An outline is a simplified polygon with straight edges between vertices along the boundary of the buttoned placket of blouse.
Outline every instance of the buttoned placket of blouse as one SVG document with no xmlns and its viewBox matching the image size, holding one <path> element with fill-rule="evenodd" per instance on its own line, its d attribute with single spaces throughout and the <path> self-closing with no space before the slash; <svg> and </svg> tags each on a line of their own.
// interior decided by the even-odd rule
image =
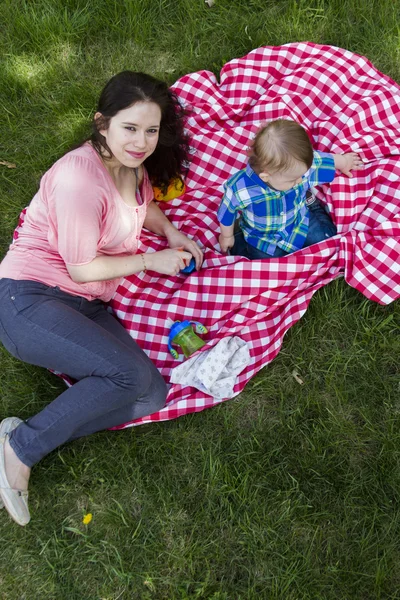
<svg viewBox="0 0 400 600">
<path fill-rule="evenodd" d="M 143 207 L 144 203 L 141 194 L 139 184 L 139 172 L 138 168 L 134 168 L 136 183 L 135 196 L 139 206 L 132 206 L 126 205 L 130 209 L 132 221 L 132 230 L 137 230 L 134 241 L 128 238 L 123 243 L 126 250 L 130 252 L 138 250 L 140 235 L 140 231 L 138 231 L 138 223 L 139 211 Z"/>
</svg>

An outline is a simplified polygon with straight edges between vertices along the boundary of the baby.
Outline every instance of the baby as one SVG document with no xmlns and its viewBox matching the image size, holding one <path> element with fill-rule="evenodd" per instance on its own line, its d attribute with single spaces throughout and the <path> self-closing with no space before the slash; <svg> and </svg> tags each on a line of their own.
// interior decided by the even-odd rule
<svg viewBox="0 0 400 600">
<path fill-rule="evenodd" d="M 225 192 L 217 213 L 221 228 L 219 241 L 222 252 L 245 256 L 251 259 L 279 257 L 331 237 L 337 233 L 336 227 L 327 211 L 312 194 L 310 187 L 333 181 L 336 169 L 351 177 L 351 170 L 361 168 L 362 162 L 357 153 L 336 154 L 314 151 L 305 129 L 293 121 L 280 119 L 271 122 L 257 133 L 252 146 L 248 165 L 230 177 L 224 186 Z M 235 229 L 235 222 L 238 211 L 241 216 Z"/>
</svg>

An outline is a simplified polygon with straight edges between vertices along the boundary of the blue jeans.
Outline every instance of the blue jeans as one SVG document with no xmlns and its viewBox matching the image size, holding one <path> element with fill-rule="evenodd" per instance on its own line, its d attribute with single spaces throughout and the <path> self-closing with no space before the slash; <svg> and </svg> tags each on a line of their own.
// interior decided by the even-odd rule
<svg viewBox="0 0 400 600">
<path fill-rule="evenodd" d="M 0 340 L 11 354 L 22 361 L 66 374 L 77 381 L 40 412 L 19 425 L 10 435 L 10 444 L 22 462 L 30 467 L 55 448 L 66 442 L 155 412 L 165 405 L 167 390 L 165 382 L 157 369 L 124 328 L 99 300 L 90 301 L 38 282 L 2 278 L 0 282 Z"/>
<path fill-rule="evenodd" d="M 337 230 L 330 216 L 317 199 L 309 207 L 309 227 L 307 236 L 303 247 L 307 247 L 331 237 L 337 234 Z M 235 241 L 234 245 L 231 249 L 230 254 L 244 256 L 251 259 L 256 259 L 280 257 L 290 254 L 277 246 L 273 255 L 268 254 L 247 243 L 240 228 L 235 234 Z"/>
</svg>

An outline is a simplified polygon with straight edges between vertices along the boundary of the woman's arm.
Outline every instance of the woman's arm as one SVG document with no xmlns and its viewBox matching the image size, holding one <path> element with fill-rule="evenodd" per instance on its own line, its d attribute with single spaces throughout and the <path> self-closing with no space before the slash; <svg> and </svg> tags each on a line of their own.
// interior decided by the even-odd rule
<svg viewBox="0 0 400 600">
<path fill-rule="evenodd" d="M 153 200 L 148 204 L 146 216 L 143 225 L 145 228 L 157 234 L 162 236 L 167 237 L 168 232 L 176 229 Z"/>
<path fill-rule="evenodd" d="M 92 262 L 82 265 L 66 265 L 69 274 L 74 282 L 81 283 L 110 280 L 138 273 L 141 271 L 151 270 L 166 275 L 175 275 L 188 264 L 191 258 L 191 254 L 175 249 L 168 249 L 157 252 L 133 255 L 119 256 L 97 256 Z"/>
<path fill-rule="evenodd" d="M 98 256 L 89 263 L 82 265 L 66 265 L 68 272 L 74 282 L 81 283 L 110 280 L 137 273 L 149 267 L 149 261 L 140 257 L 143 255 L 112 256 Z"/>
<path fill-rule="evenodd" d="M 169 247 L 173 249 L 182 249 L 189 253 L 195 258 L 197 271 L 200 269 L 203 259 L 203 253 L 197 244 L 177 229 L 171 223 L 154 201 L 149 203 L 147 210 L 147 214 L 144 223 L 144 227 L 157 234 L 167 238 Z"/>
</svg>

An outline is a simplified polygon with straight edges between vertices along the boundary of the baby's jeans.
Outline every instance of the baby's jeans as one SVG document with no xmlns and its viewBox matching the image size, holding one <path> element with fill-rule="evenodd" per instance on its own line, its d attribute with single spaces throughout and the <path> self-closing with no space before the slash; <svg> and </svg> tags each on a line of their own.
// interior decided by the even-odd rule
<svg viewBox="0 0 400 600">
<path fill-rule="evenodd" d="M 337 234 L 337 230 L 330 216 L 326 210 L 317 199 L 309 207 L 309 224 L 308 233 L 303 247 L 307 247 L 331 237 Z M 277 246 L 273 255 L 268 254 L 247 243 L 241 230 L 239 229 L 234 233 L 235 241 L 234 246 L 230 249 L 230 254 L 244 256 L 251 259 L 273 258 L 285 256 L 290 253 L 283 250 Z"/>
<path fill-rule="evenodd" d="M 10 435 L 10 444 L 22 462 L 30 467 L 55 448 L 68 441 L 151 414 L 164 406 L 167 392 L 165 381 L 157 369 L 124 328 L 99 300 L 90 301 L 38 282 L 2 278 L 0 282 L 0 340 L 9 352 L 20 360 L 66 374 L 77 381 L 37 414 L 20 424 Z"/>
</svg>

